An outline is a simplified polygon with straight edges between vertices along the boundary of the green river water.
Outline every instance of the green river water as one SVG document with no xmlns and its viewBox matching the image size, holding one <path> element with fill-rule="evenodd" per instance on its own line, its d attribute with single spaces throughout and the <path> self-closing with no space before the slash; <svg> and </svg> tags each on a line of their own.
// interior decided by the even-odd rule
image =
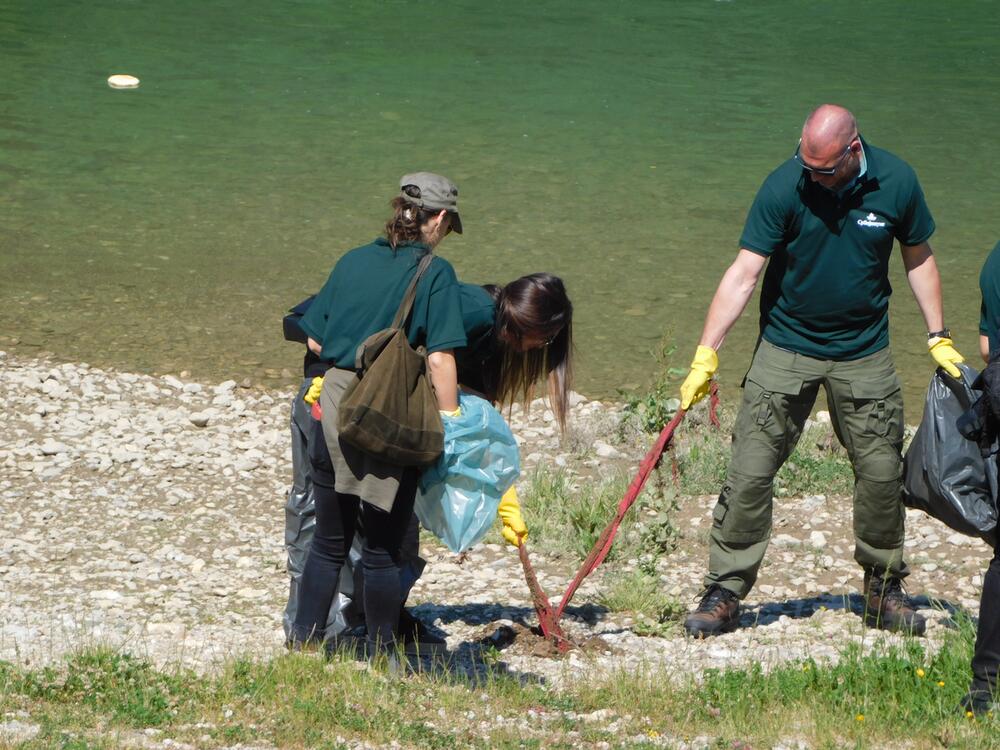
<svg viewBox="0 0 1000 750">
<path fill-rule="evenodd" d="M 906 158 L 918 171 L 939 229 L 932 241 L 943 276 L 947 319 L 966 358 L 977 361 L 978 273 L 984 256 L 1000 237 L 1000 141 L 995 134 L 1000 118 L 1000 9 L 994 2 L 629 2 L 335 1 L 245 0 L 240 2 L 1 0 L 0 28 L 0 349 L 143 371 L 282 384 L 296 383 L 301 351 L 280 338 L 281 313 L 321 285 L 339 254 L 378 235 L 401 173 L 428 168 L 459 183 L 465 235 L 449 237 L 439 248 L 465 281 L 503 281 L 542 269 L 565 277 L 576 307 L 578 389 L 597 397 L 648 384 L 656 365 L 650 354 L 665 333 L 678 346 L 672 365 L 687 365 L 718 278 L 734 256 L 744 216 L 762 178 L 793 151 L 802 120 L 815 104 L 832 100 L 854 109 L 867 139 Z M 933 368 L 924 344 L 924 327 L 896 256 L 893 262 L 892 338 L 912 422 Z M 721 352 L 723 397 L 733 399 L 756 337 L 756 310 L 744 315 Z M 143 81 L 138 90 L 110 90 L 105 81 L 112 73 L 131 73 Z"/>
</svg>

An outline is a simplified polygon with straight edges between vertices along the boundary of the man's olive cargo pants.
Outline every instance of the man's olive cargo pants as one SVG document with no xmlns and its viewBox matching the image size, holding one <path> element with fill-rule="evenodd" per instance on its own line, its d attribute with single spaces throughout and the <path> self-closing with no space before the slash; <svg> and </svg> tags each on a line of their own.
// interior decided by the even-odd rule
<svg viewBox="0 0 1000 750">
<path fill-rule="evenodd" d="M 713 514 L 706 588 L 716 583 L 744 598 L 754 584 L 771 534 L 774 476 L 798 442 L 822 383 L 825 389 L 834 431 L 848 452 L 855 474 L 854 508 L 855 558 L 864 569 L 903 578 L 908 572 L 902 558 L 905 514 L 901 496 L 903 421 L 902 395 L 889 348 L 854 361 L 819 360 L 778 348 L 762 339 L 745 380 L 742 403 L 734 429 L 732 451 L 727 477 Z"/>
</svg>

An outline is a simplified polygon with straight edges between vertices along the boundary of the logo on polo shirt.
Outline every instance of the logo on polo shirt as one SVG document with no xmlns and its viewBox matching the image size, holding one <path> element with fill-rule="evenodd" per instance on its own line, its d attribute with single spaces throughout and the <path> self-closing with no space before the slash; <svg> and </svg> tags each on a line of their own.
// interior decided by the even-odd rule
<svg viewBox="0 0 1000 750">
<path fill-rule="evenodd" d="M 864 219 L 858 219 L 857 224 L 862 227 L 884 228 L 886 225 L 886 221 L 879 221 L 880 217 L 873 213 L 868 213 Z"/>
</svg>

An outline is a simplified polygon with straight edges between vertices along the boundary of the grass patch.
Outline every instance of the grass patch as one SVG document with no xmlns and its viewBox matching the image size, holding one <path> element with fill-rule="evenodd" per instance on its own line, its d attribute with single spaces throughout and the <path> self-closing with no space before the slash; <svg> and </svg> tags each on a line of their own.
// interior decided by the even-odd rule
<svg viewBox="0 0 1000 750">
<path fill-rule="evenodd" d="M 853 471 L 845 450 L 839 444 L 830 424 L 810 423 L 789 458 L 775 477 L 774 490 L 776 496 L 799 496 L 809 494 L 839 495 L 853 493 Z M 680 472 L 680 492 L 685 495 L 717 494 L 725 480 L 731 449 L 730 437 L 735 419 L 735 410 L 720 409 L 721 428 L 714 428 L 702 419 L 686 419 L 682 430 L 678 430 L 676 450 Z M 705 407 L 698 406 L 696 415 Z"/>
<path fill-rule="evenodd" d="M 581 560 L 590 551 L 607 525 L 613 518 L 631 479 L 622 472 L 596 483 L 572 478 L 563 471 L 538 468 L 530 477 L 521 494 L 525 517 L 530 520 L 530 541 L 548 551 L 563 552 Z M 610 560 L 634 557 L 644 554 L 667 553 L 675 548 L 679 535 L 672 519 L 677 507 L 677 498 L 672 486 L 657 473 L 650 481 L 623 522 L 609 556 Z"/>
<path fill-rule="evenodd" d="M 613 612 L 626 612 L 636 615 L 632 630 L 640 635 L 661 636 L 676 634 L 679 620 L 686 612 L 684 606 L 675 598 L 663 593 L 663 584 L 658 576 L 642 569 L 606 578 L 602 586 L 602 592 L 597 599 L 597 603 Z"/>
<path fill-rule="evenodd" d="M 0 665 L 0 712 L 39 726 L 39 734 L 21 746 L 28 748 L 119 747 L 133 733 L 154 726 L 156 741 L 188 742 L 200 747 L 225 746 L 236 742 L 270 744 L 281 747 L 343 747 L 362 740 L 375 745 L 397 743 L 403 747 L 570 748 L 605 742 L 611 747 L 671 746 L 698 737 L 705 748 L 766 747 L 802 740 L 812 747 L 1000 748 L 1000 722 L 994 717 L 973 721 L 962 716 L 956 707 L 968 683 L 973 630 L 967 621 L 932 655 L 917 638 L 866 656 L 857 645 L 848 646 L 835 666 L 809 661 L 787 664 L 767 673 L 761 668 L 707 672 L 700 683 L 642 669 L 587 679 L 558 688 L 514 679 L 497 670 L 473 682 L 456 675 L 419 675 L 395 681 L 377 670 L 358 669 L 354 662 L 290 654 L 268 661 L 237 661 L 216 676 L 204 677 L 183 671 L 163 672 L 125 654 L 92 650 L 73 657 L 62 667 L 30 670 Z M 658 606 L 648 582 L 636 577 L 614 604 L 636 610 Z"/>
<path fill-rule="evenodd" d="M 811 660 L 766 674 L 759 668 L 736 672 L 716 672 L 707 674 L 701 690 L 704 716 L 726 717 L 728 724 L 748 729 L 757 736 L 773 736 L 773 719 L 760 713 L 791 706 L 811 718 L 815 734 L 822 740 L 816 747 L 875 746 L 874 737 L 886 743 L 891 735 L 885 729 L 896 725 L 899 737 L 914 737 L 916 746 L 977 747 L 976 732 L 966 732 L 973 723 L 961 715 L 957 708 L 971 678 L 969 664 L 974 631 L 967 619 L 958 634 L 948 639 L 943 649 L 931 656 L 915 638 L 899 648 L 891 648 L 876 656 L 864 656 L 856 643 L 848 646 L 835 666 L 820 666 Z M 823 706 L 807 711 L 810 701 L 823 701 Z M 997 747 L 998 740 L 993 738 L 981 747 Z"/>
<path fill-rule="evenodd" d="M 570 478 L 564 471 L 539 468 L 533 472 L 521 494 L 525 518 L 531 519 L 530 538 L 535 546 L 571 554 L 582 559 L 587 554 L 604 528 L 614 515 L 616 507 L 627 485 L 627 480 L 621 475 L 595 483 L 579 483 Z"/>
<path fill-rule="evenodd" d="M 738 407 L 739 389 L 730 392 L 734 401 L 719 410 L 721 428 L 715 429 L 708 423 L 707 399 L 695 406 L 687 416 L 675 439 L 675 446 L 680 472 L 680 490 L 683 495 L 718 494 L 724 481 L 730 456 L 730 436 Z M 796 496 L 806 494 L 850 494 L 853 490 L 853 473 L 846 453 L 837 440 L 830 424 L 812 424 L 804 433 L 792 454 L 775 478 L 775 496 Z M 646 390 L 639 392 L 619 392 L 624 404 L 624 417 L 618 429 L 621 437 L 638 432 L 651 436 L 656 434 L 672 419 L 680 405 L 678 397 L 680 385 L 689 370 L 670 365 L 676 348 L 665 335 L 651 355 L 656 364 L 655 376 Z"/>
<path fill-rule="evenodd" d="M 150 665 L 131 656 L 108 649 L 97 648 L 82 651 L 75 655 L 60 670 L 50 667 L 34 672 L 20 673 L 8 668 L 0 675 L 2 688 L 33 698 L 58 704 L 80 704 L 109 717 L 111 721 L 124 726 L 155 727 L 170 721 L 178 714 L 180 706 L 191 697 L 198 680 L 191 675 L 170 675 L 153 670 Z"/>
</svg>

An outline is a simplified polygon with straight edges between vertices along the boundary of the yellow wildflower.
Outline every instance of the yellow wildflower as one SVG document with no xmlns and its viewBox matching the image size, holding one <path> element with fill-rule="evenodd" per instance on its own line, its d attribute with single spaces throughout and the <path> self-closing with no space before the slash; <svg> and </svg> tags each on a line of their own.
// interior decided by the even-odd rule
<svg viewBox="0 0 1000 750">
<path fill-rule="evenodd" d="M 865 718 L 864 714 L 863 714 L 858 713 L 855 718 L 857 722 L 864 722 Z"/>
<path fill-rule="evenodd" d="M 916 676 L 919 678 L 923 678 L 926 674 L 924 669 L 922 668 L 917 668 L 916 671 Z"/>
<path fill-rule="evenodd" d="M 938 681 L 937 684 L 939 687 L 943 687 L 945 686 L 945 682 L 942 680 L 943 681 Z"/>
</svg>

